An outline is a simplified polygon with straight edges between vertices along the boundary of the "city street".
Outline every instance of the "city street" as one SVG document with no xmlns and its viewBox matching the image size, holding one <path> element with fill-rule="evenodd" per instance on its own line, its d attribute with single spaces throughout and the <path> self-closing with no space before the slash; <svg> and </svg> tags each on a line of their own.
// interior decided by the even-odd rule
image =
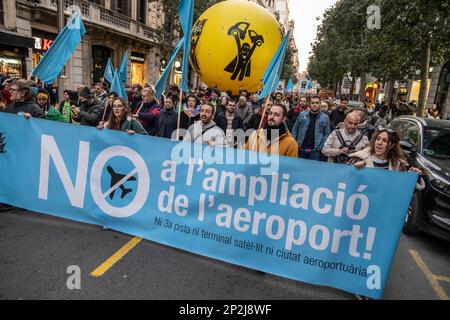
<svg viewBox="0 0 450 320">
<path fill-rule="evenodd" d="M 192 299 L 219 300 L 223 299 L 278 300 L 356 300 L 354 295 L 336 289 L 305 284 L 199 256 L 145 240 L 140 241 L 131 236 L 93 226 L 21 210 L 15 210 L 0 214 L 0 299 Z M 402 235 L 383 300 L 405 299 L 436 300 L 450 299 L 450 255 L 449 244 L 425 235 L 411 237 Z M 74 265 L 81 269 L 81 289 L 68 290 L 67 281 L 72 274 L 67 274 L 67 268 Z M 112 262 L 110 258 L 118 260 Z"/>
</svg>

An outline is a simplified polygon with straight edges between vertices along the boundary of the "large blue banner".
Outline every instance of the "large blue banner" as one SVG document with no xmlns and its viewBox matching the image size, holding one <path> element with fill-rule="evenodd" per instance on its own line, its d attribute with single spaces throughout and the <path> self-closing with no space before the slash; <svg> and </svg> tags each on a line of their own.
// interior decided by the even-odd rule
<svg viewBox="0 0 450 320">
<path fill-rule="evenodd" d="M 28 120 L 14 115 L 0 114 L 0 130 L 6 144 L 4 153 L 0 153 L 0 202 L 82 222 L 99 225 L 198 254 L 308 283 L 329 286 L 374 298 L 381 298 L 383 293 L 417 176 L 411 173 L 399 173 L 373 169 L 358 170 L 350 166 L 329 164 L 305 160 L 271 156 L 238 150 L 207 147 L 145 136 L 130 136 L 125 133 L 77 126 L 37 119 Z"/>
</svg>

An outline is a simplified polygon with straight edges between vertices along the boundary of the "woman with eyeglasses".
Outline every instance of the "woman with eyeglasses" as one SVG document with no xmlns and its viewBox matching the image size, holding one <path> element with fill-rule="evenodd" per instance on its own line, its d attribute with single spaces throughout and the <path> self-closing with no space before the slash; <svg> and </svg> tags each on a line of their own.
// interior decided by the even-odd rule
<svg viewBox="0 0 450 320">
<path fill-rule="evenodd" d="M 24 80 L 16 80 L 11 86 L 10 90 L 12 103 L 6 107 L 5 112 L 20 115 L 28 119 L 32 117 L 35 118 L 44 118 L 44 115 L 40 107 L 34 102 L 31 88 L 29 84 Z"/>
<path fill-rule="evenodd" d="M 129 106 L 127 101 L 120 97 L 116 97 L 113 102 L 112 111 L 109 116 L 108 121 L 103 124 L 101 124 L 96 128 L 101 129 L 107 129 L 121 131 L 126 132 L 131 135 L 136 134 L 134 133 L 140 134 L 147 135 L 146 131 L 140 123 L 140 122 L 136 120 L 131 117 L 131 110 Z"/>
<path fill-rule="evenodd" d="M 374 134 L 370 143 L 369 147 L 361 151 L 349 155 L 350 159 L 349 163 L 360 169 L 365 167 L 382 169 L 394 171 L 407 171 L 414 172 L 420 175 L 423 174 L 421 170 L 417 168 L 409 166 L 407 159 L 400 145 L 400 140 L 396 132 L 392 130 L 383 128 L 379 128 Z M 421 177 L 416 187 L 419 191 L 425 188 L 425 183 Z"/>
</svg>

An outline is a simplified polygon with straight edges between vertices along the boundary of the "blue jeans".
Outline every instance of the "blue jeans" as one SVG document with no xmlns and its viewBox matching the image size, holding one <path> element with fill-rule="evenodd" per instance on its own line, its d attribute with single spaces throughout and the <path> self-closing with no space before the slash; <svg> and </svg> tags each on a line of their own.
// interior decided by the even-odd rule
<svg viewBox="0 0 450 320">
<path fill-rule="evenodd" d="M 313 160 L 317 161 L 321 161 L 321 153 L 318 151 L 314 151 L 308 152 L 299 150 L 298 158 Z"/>
</svg>

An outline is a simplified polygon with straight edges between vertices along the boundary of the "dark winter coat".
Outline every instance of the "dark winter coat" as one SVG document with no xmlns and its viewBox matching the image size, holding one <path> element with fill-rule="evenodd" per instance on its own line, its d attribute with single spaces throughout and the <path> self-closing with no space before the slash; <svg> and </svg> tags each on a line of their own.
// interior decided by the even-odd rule
<svg viewBox="0 0 450 320">
<path fill-rule="evenodd" d="M 143 104 L 138 116 L 140 122 L 149 135 L 156 136 L 159 130 L 159 123 L 160 107 L 156 100 Z"/>
<path fill-rule="evenodd" d="M 32 117 L 39 118 L 44 118 L 44 115 L 41 108 L 32 100 L 26 100 L 28 101 L 20 102 L 13 102 L 6 107 L 5 112 L 14 114 L 18 114 L 19 112 L 30 113 Z"/>
<path fill-rule="evenodd" d="M 167 138 L 171 138 L 173 133 L 177 128 L 178 116 L 178 112 L 176 111 L 172 108 L 173 109 L 165 109 L 161 110 L 159 120 L 159 131 L 157 135 L 157 136 Z"/>
<path fill-rule="evenodd" d="M 93 99 L 82 102 L 80 102 L 80 112 L 75 116 L 74 114 L 73 119 L 74 121 L 78 122 L 82 125 L 95 127 L 97 124 L 97 120 L 99 116 L 99 115 L 102 111 L 102 109 L 101 105 L 98 100 L 94 99 Z"/>
<path fill-rule="evenodd" d="M 222 129 L 222 131 L 226 133 L 227 129 L 228 121 L 226 115 L 226 113 L 220 113 L 217 117 L 215 121 L 217 126 Z M 243 121 L 242 118 L 241 118 L 236 115 L 235 115 L 232 122 L 232 129 L 235 130 L 240 129 L 244 129 Z"/>
</svg>

